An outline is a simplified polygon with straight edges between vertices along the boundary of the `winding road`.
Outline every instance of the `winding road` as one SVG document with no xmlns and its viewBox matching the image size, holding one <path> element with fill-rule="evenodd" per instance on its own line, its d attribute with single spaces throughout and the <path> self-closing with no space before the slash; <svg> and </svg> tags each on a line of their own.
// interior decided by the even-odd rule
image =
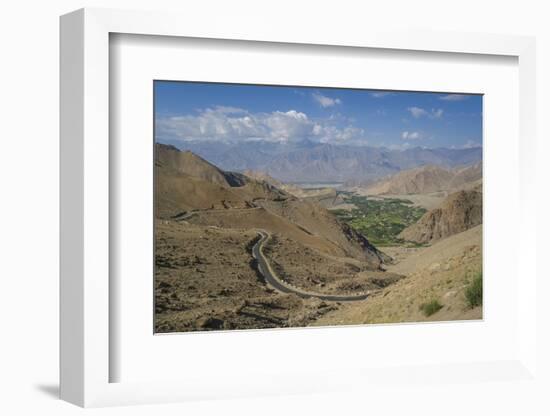
<svg viewBox="0 0 550 416">
<path fill-rule="evenodd" d="M 367 299 L 369 295 L 367 294 L 353 295 L 331 295 L 308 292 L 292 286 L 280 279 L 276 274 L 270 265 L 262 250 L 265 243 L 270 237 L 269 233 L 263 230 L 257 230 L 260 238 L 252 248 L 252 255 L 257 260 L 259 270 L 267 283 L 275 289 L 283 293 L 292 293 L 304 298 L 316 298 L 327 301 L 337 301 L 341 302 L 354 301 L 361 301 Z"/>
</svg>

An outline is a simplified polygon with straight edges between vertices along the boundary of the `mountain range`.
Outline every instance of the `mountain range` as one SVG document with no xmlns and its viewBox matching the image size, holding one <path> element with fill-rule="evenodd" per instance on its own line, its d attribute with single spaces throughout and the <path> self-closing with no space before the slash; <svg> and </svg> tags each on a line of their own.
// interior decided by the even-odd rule
<svg viewBox="0 0 550 416">
<path fill-rule="evenodd" d="M 283 182 L 326 182 L 371 181 L 409 169 L 425 165 L 434 165 L 449 169 L 474 164 L 482 159 L 482 149 L 478 147 L 461 149 L 415 147 L 402 150 L 380 147 L 321 144 L 305 140 L 297 143 L 280 144 L 261 141 L 250 141 L 245 143 L 194 141 L 178 144 L 179 150 L 188 150 L 226 171 L 260 170 Z"/>
</svg>

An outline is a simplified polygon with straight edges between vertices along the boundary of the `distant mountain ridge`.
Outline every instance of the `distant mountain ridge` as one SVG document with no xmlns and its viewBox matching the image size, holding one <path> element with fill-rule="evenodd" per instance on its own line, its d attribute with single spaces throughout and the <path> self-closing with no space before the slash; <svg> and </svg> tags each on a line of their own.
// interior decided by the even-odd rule
<svg viewBox="0 0 550 416">
<path fill-rule="evenodd" d="M 429 149 L 418 147 L 401 150 L 378 147 L 323 144 L 308 141 L 292 144 L 281 144 L 265 142 L 232 143 L 216 142 L 200 142 L 196 141 L 179 144 L 180 150 L 189 150 L 224 170 L 229 171 L 261 170 L 278 180 L 285 182 L 343 182 L 355 180 L 374 180 L 409 169 L 424 165 L 434 165 L 449 169 L 465 165 L 470 165 L 480 161 L 482 156 L 482 148 L 453 149 L 443 148 Z"/>
</svg>

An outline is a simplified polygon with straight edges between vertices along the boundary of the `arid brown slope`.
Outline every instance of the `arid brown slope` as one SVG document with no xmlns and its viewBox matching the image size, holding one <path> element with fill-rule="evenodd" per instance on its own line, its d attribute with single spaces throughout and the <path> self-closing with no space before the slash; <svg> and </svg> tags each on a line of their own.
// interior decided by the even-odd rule
<svg viewBox="0 0 550 416">
<path fill-rule="evenodd" d="M 445 169 L 441 167 L 428 165 L 413 169 L 400 172 L 397 174 L 383 179 L 367 186 L 367 193 L 373 195 L 379 195 L 426 194 L 441 191 L 450 191 L 470 188 L 480 183 L 482 175 L 482 169 L 481 162 L 474 165 L 450 170 Z"/>
<path fill-rule="evenodd" d="M 382 180 L 368 187 L 368 192 L 373 195 L 386 194 L 415 194 L 435 192 L 446 188 L 453 175 L 451 172 L 438 166 L 432 166 L 428 165 L 413 169 L 400 172 L 397 174 Z"/>
<path fill-rule="evenodd" d="M 424 214 L 417 223 L 410 226 L 401 232 L 399 236 L 405 240 L 420 243 L 430 243 L 464 231 L 482 223 L 482 193 L 475 190 L 461 191 L 451 194 L 445 199 L 440 207 L 429 211 Z"/>
<path fill-rule="evenodd" d="M 389 260 L 389 258 L 379 251 L 362 235 L 346 224 L 337 220 L 335 216 L 330 212 L 316 203 L 308 200 L 296 199 L 289 199 L 281 202 L 267 201 L 258 202 L 264 207 L 277 215 L 285 218 L 298 225 L 303 230 L 312 235 L 320 236 L 336 245 L 342 249 L 346 257 L 353 257 L 367 261 L 378 266 L 382 262 Z"/>
<path fill-rule="evenodd" d="M 268 231 L 285 235 L 313 248 L 335 256 L 355 257 L 369 263 L 370 267 L 376 269 L 387 258 L 368 242 L 366 238 L 338 220 L 329 212 L 317 204 L 293 196 L 262 180 L 258 180 L 242 175 L 225 172 L 189 152 L 179 152 L 175 147 L 158 145 L 156 163 L 157 185 L 157 217 L 165 219 L 185 215 L 190 211 L 194 211 L 191 221 L 203 225 L 213 225 L 221 227 L 245 229 L 264 228 Z"/>
<path fill-rule="evenodd" d="M 257 238 L 256 232 L 205 227 L 169 220 L 157 220 L 155 283 L 155 332 L 200 331 L 222 329 L 248 329 L 305 326 L 338 306 L 313 299 L 304 299 L 292 294 L 279 294 L 262 283 L 262 279 L 255 269 L 250 250 Z"/>
<path fill-rule="evenodd" d="M 250 208 L 255 206 L 254 199 L 284 199 L 290 197 L 286 193 L 263 181 L 254 180 L 242 175 L 223 171 L 201 158 L 189 152 L 180 152 L 176 147 L 157 144 L 156 149 L 156 198 L 157 218 L 170 218 L 188 211 L 212 209 Z"/>
<path fill-rule="evenodd" d="M 320 251 L 314 250 L 282 235 L 272 235 L 264 248 L 264 252 L 278 276 L 286 282 L 294 286 L 311 292 L 335 295 L 351 295 L 363 292 L 370 292 L 378 290 L 400 279 L 401 275 L 375 270 L 371 270 L 366 263 L 358 261 L 352 258 L 336 257 L 325 255 Z"/>
<path fill-rule="evenodd" d="M 251 230 L 262 229 L 274 234 L 280 234 L 327 254 L 338 256 L 345 256 L 344 250 L 336 244 L 320 236 L 308 232 L 302 228 L 280 216 L 276 215 L 269 211 L 261 207 L 252 209 L 237 209 L 209 210 L 199 211 L 187 219 L 188 222 L 203 226 L 211 226 L 222 228 L 241 230 Z"/>
<path fill-rule="evenodd" d="M 456 190 L 469 189 L 473 188 L 481 183 L 482 179 L 482 162 L 475 163 L 476 164 L 462 168 L 456 169 L 454 176 L 449 183 L 448 188 L 450 190 Z"/>
<path fill-rule="evenodd" d="M 156 144 L 156 166 L 162 168 L 168 168 L 178 173 L 184 174 L 210 182 L 224 187 L 241 186 L 245 184 L 245 179 L 242 175 L 223 171 L 200 157 L 189 151 L 180 151 L 176 148 L 170 145 Z"/>
<path fill-rule="evenodd" d="M 313 325 L 333 325 L 350 323 L 385 323 L 482 319 L 482 307 L 469 308 L 465 295 L 465 289 L 482 269 L 482 226 L 479 225 L 468 230 L 437 242 L 433 246 L 418 248 L 415 252 L 396 264 L 388 267 L 388 271 L 407 276 L 394 284 L 374 293 L 367 302 L 343 305 L 339 308 L 319 318 Z M 421 305 L 435 300 L 443 307 L 432 315 L 426 316 L 420 309 Z"/>
<path fill-rule="evenodd" d="M 259 181 L 263 181 L 268 183 L 275 187 L 280 188 L 278 189 L 283 189 L 284 184 L 280 181 L 274 178 L 267 173 L 259 170 L 246 170 L 242 173 L 246 176 L 252 179 Z"/>
<path fill-rule="evenodd" d="M 156 177 L 156 204 L 157 210 L 156 215 L 160 218 L 170 218 L 187 211 L 222 208 L 227 207 L 235 207 L 244 208 L 248 206 L 247 199 L 231 188 L 226 188 L 215 183 L 206 181 L 184 174 L 162 168 L 157 170 Z"/>
</svg>

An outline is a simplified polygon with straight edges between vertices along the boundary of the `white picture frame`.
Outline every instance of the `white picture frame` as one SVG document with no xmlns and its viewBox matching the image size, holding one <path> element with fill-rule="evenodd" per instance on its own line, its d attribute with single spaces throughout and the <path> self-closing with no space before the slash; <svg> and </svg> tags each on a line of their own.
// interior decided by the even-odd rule
<svg viewBox="0 0 550 416">
<path fill-rule="evenodd" d="M 371 385 L 380 380 L 409 382 L 413 379 L 430 380 L 437 376 L 444 380 L 478 383 L 486 379 L 537 383 L 536 268 L 531 244 L 535 241 L 536 217 L 528 213 L 535 212 L 531 189 L 535 172 L 535 114 L 535 42 L 533 38 L 503 35 L 383 31 L 371 29 L 358 33 L 351 30 L 328 35 L 321 27 L 309 26 L 307 32 L 295 27 L 280 28 L 276 23 L 241 21 L 236 32 L 234 23 L 221 20 L 206 25 L 205 19 L 187 15 L 100 9 L 83 9 L 61 17 L 61 357 L 61 398 L 82 407 L 181 401 L 201 398 L 253 396 L 267 394 L 322 392 Z M 179 381 L 111 382 L 110 367 L 118 358 L 110 348 L 110 311 L 113 307 L 109 280 L 112 264 L 109 251 L 110 203 L 110 172 L 113 168 L 109 153 L 110 113 L 109 36 L 115 33 L 122 34 L 194 38 L 309 45 L 330 45 L 336 48 L 379 48 L 389 50 L 427 51 L 444 54 L 501 55 L 518 58 L 519 71 L 519 190 L 520 204 L 518 262 L 523 272 L 522 283 L 517 292 L 518 312 L 517 354 L 505 360 L 462 363 L 443 362 L 437 365 L 418 363 L 412 378 L 410 369 L 370 368 L 368 373 L 348 369 L 330 370 L 331 377 L 321 383 L 317 374 L 293 374 L 291 383 L 287 374 L 272 374 L 270 382 L 263 386 L 253 382 L 229 385 L 230 376 L 215 383 L 203 377 Z"/>
</svg>

